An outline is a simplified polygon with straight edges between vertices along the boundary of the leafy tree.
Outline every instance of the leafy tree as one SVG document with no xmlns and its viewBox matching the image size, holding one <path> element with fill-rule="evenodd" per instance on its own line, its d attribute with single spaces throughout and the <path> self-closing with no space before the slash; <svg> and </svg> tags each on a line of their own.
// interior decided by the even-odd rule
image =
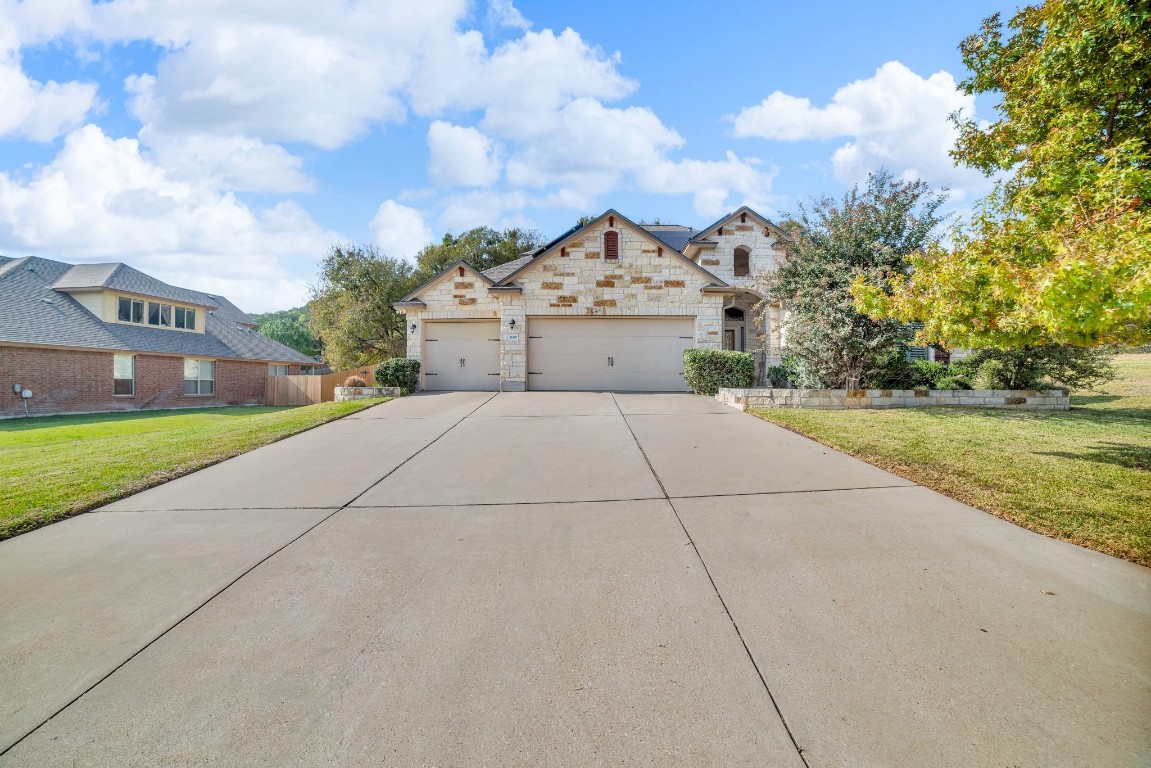
<svg viewBox="0 0 1151 768">
<path fill-rule="evenodd" d="M 456 261 L 463 260 L 481 272 L 516 259 L 544 244 L 543 236 L 537 231 L 514 228 L 498 231 L 488 227 L 478 227 L 456 236 L 447 233 L 439 244 L 430 244 L 421 250 L 416 256 L 418 277 L 423 280 L 430 279 Z"/>
<path fill-rule="evenodd" d="M 404 356 L 406 338 L 405 317 L 391 306 L 403 298 L 415 285 L 415 269 L 409 261 L 383 255 L 373 246 L 335 245 L 322 262 L 319 284 L 312 289 L 310 328 L 322 340 L 327 363 L 335 370 L 380 362 L 388 357 Z"/>
<path fill-rule="evenodd" d="M 857 311 L 850 289 L 855 279 L 869 285 L 882 284 L 893 275 L 905 273 L 908 255 L 932 246 L 941 220 L 937 212 L 947 198 L 920 181 L 897 181 L 886 170 L 870 175 L 865 190 L 855 186 L 839 201 L 823 197 L 810 208 L 801 207 L 798 216 L 784 225 L 790 236 L 787 259 L 773 272 L 759 277 L 765 293 L 788 308 L 790 315 L 785 322 L 787 354 L 791 356 L 797 384 L 854 389 L 869 382 L 893 353 L 910 340 L 913 332 L 900 320 L 872 318 Z"/>
<path fill-rule="evenodd" d="M 320 340 L 312 334 L 308 327 L 308 309 L 304 307 L 260 314 L 251 316 L 257 323 L 257 332 L 311 357 L 319 357 L 321 350 Z"/>
<path fill-rule="evenodd" d="M 445 235 L 440 243 L 428 245 L 416 256 L 416 264 L 382 254 L 373 246 L 335 245 L 322 262 L 319 284 L 313 290 L 313 298 L 309 305 L 309 328 L 322 342 L 327 362 L 334 368 L 346 368 L 375 363 L 406 354 L 406 317 L 392 308 L 393 304 L 459 259 L 482 271 L 515 259 L 543 243 L 539 232 L 511 229 L 500 232 L 484 226 L 467 231 L 459 236 Z"/>
<path fill-rule="evenodd" d="M 1087 346 L 1108 343 L 1141 344 L 1151 339 L 1151 5 L 1133 0 L 1049 0 L 1020 10 L 1004 30 L 998 14 L 985 20 L 980 32 L 965 39 L 959 47 L 971 75 L 961 83 L 966 93 L 999 95 L 998 120 L 988 126 L 953 114 L 960 135 L 951 157 L 989 175 L 1002 174 L 994 193 L 983 202 L 969 228 L 956 233 L 953 249 L 930 248 L 910 259 L 911 272 L 894 276 L 888 287 L 860 284 L 855 288 L 862 308 L 876 315 L 926 323 L 920 339 L 956 347 L 1028 347 L 1051 342 Z"/>
</svg>

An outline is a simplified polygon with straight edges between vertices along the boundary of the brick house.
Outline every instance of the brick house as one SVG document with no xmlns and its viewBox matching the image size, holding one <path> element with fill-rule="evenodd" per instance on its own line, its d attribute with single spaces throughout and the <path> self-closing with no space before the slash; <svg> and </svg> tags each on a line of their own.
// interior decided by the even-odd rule
<svg viewBox="0 0 1151 768">
<path fill-rule="evenodd" d="M 271 375 L 306 372 L 318 362 L 256 332 L 253 320 L 223 297 L 172 286 L 121 263 L 77 265 L 36 257 L 15 259 L 0 257 L 0 417 L 25 415 L 25 403 L 19 391 L 31 390 L 26 412 L 40 414 L 263 404 L 266 378 Z"/>
<path fill-rule="evenodd" d="M 754 275 L 771 270 L 783 255 L 784 234 L 770 221 L 745 206 L 701 229 L 673 225 L 640 225 L 612 210 L 512 262 L 481 273 L 462 261 L 453 265 L 394 306 L 407 315 L 407 356 L 421 360 L 424 389 L 684 391 L 683 350 L 693 347 L 736 349 L 755 353 L 759 372 L 779 360 L 781 309 L 777 306 L 762 307 Z"/>
</svg>

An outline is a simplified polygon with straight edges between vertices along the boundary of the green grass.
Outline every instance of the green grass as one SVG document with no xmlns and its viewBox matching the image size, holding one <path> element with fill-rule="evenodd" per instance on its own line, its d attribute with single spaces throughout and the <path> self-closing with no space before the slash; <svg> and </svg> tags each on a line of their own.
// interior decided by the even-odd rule
<svg viewBox="0 0 1151 768">
<path fill-rule="evenodd" d="M 1151 354 L 1118 356 L 1117 365 L 1121 378 L 1094 392 L 1073 396 L 1069 412 L 1027 412 L 958 408 L 840 411 L 786 409 L 756 410 L 756 415 L 1034 531 L 1151 566 Z"/>
<path fill-rule="evenodd" d="M 265 407 L 234 407 L 46 417 L 0 420 L 0 540 L 82 512 L 384 401 L 376 399 L 350 402 L 333 402 L 293 408 Z"/>
</svg>

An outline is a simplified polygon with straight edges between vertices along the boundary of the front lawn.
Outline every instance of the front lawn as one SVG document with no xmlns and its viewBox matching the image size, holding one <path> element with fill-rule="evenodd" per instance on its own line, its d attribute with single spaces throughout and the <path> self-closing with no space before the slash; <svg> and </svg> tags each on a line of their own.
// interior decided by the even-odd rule
<svg viewBox="0 0 1151 768">
<path fill-rule="evenodd" d="M 112 501 L 378 403 L 379 399 L 349 402 L 332 402 L 294 408 L 236 407 L 46 417 L 0 420 L 0 540 Z"/>
<path fill-rule="evenodd" d="M 752 411 L 758 416 L 805 435 L 892 472 L 1035 531 L 1151 566 L 1151 354 L 1118 356 L 1121 378 L 1092 393 L 1073 396 L 1070 412 L 1026 412 L 960 408 L 836 411 L 777 409 Z"/>
</svg>

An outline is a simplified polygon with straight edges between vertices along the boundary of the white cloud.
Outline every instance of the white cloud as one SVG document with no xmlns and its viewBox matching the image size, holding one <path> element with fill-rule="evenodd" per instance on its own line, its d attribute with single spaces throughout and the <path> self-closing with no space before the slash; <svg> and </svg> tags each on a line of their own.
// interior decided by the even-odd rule
<svg viewBox="0 0 1151 768">
<path fill-rule="evenodd" d="M 758 169 L 756 161 L 740 159 L 729 150 L 724 161 L 683 160 L 678 162 L 664 161 L 644 170 L 639 176 L 639 185 L 644 191 L 668 194 L 692 194 L 695 212 L 703 216 L 716 217 L 733 208 L 746 204 L 765 214 L 773 213 L 775 207 L 770 192 L 775 171 L 765 172 Z M 740 196 L 740 200 L 732 205 L 727 199 L 733 191 Z"/>
<path fill-rule="evenodd" d="M 54 81 L 42 83 L 28 77 L 22 68 L 20 29 L 22 24 L 41 30 L 45 22 L 26 3 L 11 7 L 0 4 L 0 138 L 9 137 L 25 138 L 40 142 L 50 141 L 69 129 L 81 123 L 96 106 L 97 88 L 95 84 L 78 82 L 59 83 Z"/>
<path fill-rule="evenodd" d="M 511 0 L 488 0 L 488 6 L 487 19 L 490 26 L 526 29 L 531 28 L 531 22 L 524 18 L 519 10 L 515 8 Z"/>
<path fill-rule="evenodd" d="M 370 225 L 373 240 L 386 255 L 399 258 L 414 259 L 419 250 L 433 241 L 433 234 L 418 210 L 398 203 L 392 200 L 388 200 L 380 205 Z"/>
<path fill-rule="evenodd" d="M 429 128 L 427 138 L 429 150 L 429 173 L 436 183 L 446 186 L 489 186 L 498 180 L 502 165 L 497 148 L 491 139 L 475 128 L 458 126 L 442 121 L 433 121 Z"/>
<path fill-rule="evenodd" d="M 517 212 L 522 210 L 532 202 L 527 194 L 519 190 L 500 193 L 482 192 L 478 191 L 450 197 L 443 201 L 444 208 L 437 222 L 444 231 L 453 232 L 461 232 L 478 226 L 488 226 L 498 229 L 516 226 L 530 227 L 530 222 Z"/>
<path fill-rule="evenodd" d="M 830 158 L 837 180 L 848 184 L 860 181 L 881 165 L 906 178 L 921 178 L 937 186 L 951 185 L 961 196 L 967 189 L 986 186 L 986 182 L 978 172 L 956 168 L 948 155 L 957 135 L 947 116 L 959 109 L 971 116 L 975 111 L 975 98 L 960 92 L 952 75 L 942 70 L 925 79 L 895 60 L 880 67 L 873 77 L 852 82 L 836 91 L 828 105 L 816 108 L 809 100 L 775 91 L 758 105 L 743 109 L 734 119 L 734 134 L 738 137 L 758 137 L 771 140 L 796 141 L 850 138 Z"/>
<path fill-rule="evenodd" d="M 168 136 L 145 127 L 140 134 L 140 140 L 151 152 L 153 161 L 162 166 L 173 176 L 194 181 L 205 181 L 230 190 L 275 193 L 309 192 L 314 190 L 314 180 L 302 171 L 302 159 L 291 154 L 278 144 L 266 144 L 258 139 L 241 136 L 188 135 Z"/>
<path fill-rule="evenodd" d="M 39 252 L 75 260 L 122 260 L 163 279 L 189 287 L 206 289 L 222 280 L 248 285 L 246 291 L 228 295 L 244 308 L 254 311 L 290 304 L 304 297 L 297 289 L 303 284 L 286 268 L 294 259 L 313 263 L 338 236 L 319 227 L 307 212 L 292 202 L 282 202 L 262 210 L 252 210 L 228 193 L 220 193 L 210 185 L 180 180 L 142 154 L 136 139 L 112 139 L 92 124 L 70 133 L 57 157 L 26 180 L 0 172 L 0 240 L 9 252 Z M 297 292 L 279 297 L 272 291 L 289 289 Z"/>
</svg>

